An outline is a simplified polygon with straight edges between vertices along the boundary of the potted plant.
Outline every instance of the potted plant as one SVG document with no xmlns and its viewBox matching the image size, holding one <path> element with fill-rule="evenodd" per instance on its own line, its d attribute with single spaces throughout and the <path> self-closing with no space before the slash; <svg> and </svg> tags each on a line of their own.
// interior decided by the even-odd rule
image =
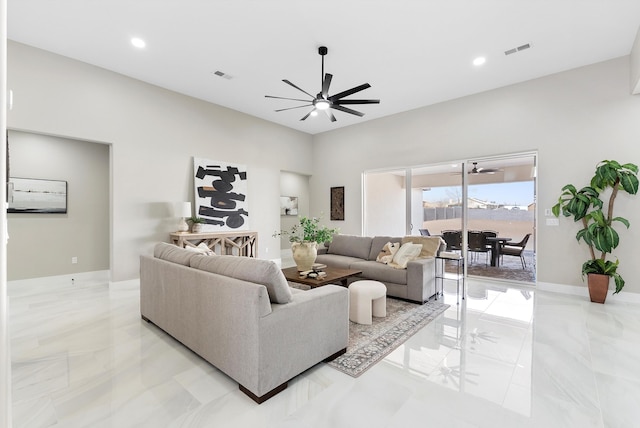
<svg viewBox="0 0 640 428">
<path fill-rule="evenodd" d="M 601 303 L 605 301 L 610 279 L 613 276 L 615 283 L 615 294 L 620 292 L 626 283 L 617 271 L 619 259 L 614 262 L 605 258 L 619 245 L 619 235 L 613 226 L 615 222 L 620 223 L 629 228 L 629 221 L 623 218 L 613 216 L 614 205 L 617 194 L 621 190 L 630 194 L 636 194 L 638 190 L 638 166 L 630 163 L 621 164 L 616 161 L 604 160 L 597 165 L 595 173 L 589 185 L 579 190 L 573 185 L 569 184 L 563 187 L 557 204 L 552 207 L 553 214 L 558 218 L 561 212 L 565 217 L 573 217 L 575 222 L 582 221 L 582 227 L 575 236 L 578 241 L 584 241 L 589 248 L 590 258 L 582 266 L 582 276 L 587 275 L 591 301 Z M 611 191 L 606 208 L 600 196 L 607 188 Z M 596 250 L 600 252 L 597 257 Z"/>
<path fill-rule="evenodd" d="M 274 233 L 272 237 L 281 236 L 289 236 L 289 240 L 292 244 L 292 254 L 299 271 L 311 270 L 317 256 L 317 246 L 319 242 L 330 242 L 334 234 L 338 232 L 338 229 L 328 227 L 320 225 L 320 218 L 316 217 L 310 218 L 305 216 L 301 216 L 298 223 L 291 227 L 291 229 Z"/>
<path fill-rule="evenodd" d="M 204 219 L 201 218 L 196 216 L 193 216 L 188 220 L 191 224 L 191 229 L 192 233 L 200 233 L 202 230 L 202 226 L 206 223 Z"/>
</svg>

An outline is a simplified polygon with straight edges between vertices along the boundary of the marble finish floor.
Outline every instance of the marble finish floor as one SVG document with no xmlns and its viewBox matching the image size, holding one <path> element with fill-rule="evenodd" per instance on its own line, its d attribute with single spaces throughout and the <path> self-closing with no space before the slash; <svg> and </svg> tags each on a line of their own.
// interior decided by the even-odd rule
<svg viewBox="0 0 640 428">
<path fill-rule="evenodd" d="M 14 427 L 267 427 L 271 428 L 446 427 L 470 428 L 475 427 L 640 427 L 640 371 L 637 365 L 640 354 L 640 306 L 611 298 L 605 305 L 591 304 L 586 298 L 508 286 L 503 283 L 469 282 L 470 297 L 457 306 L 454 288 L 445 287 L 445 301 L 452 307 L 371 369 L 355 379 L 321 363 L 291 381 L 288 389 L 259 406 L 239 391 L 237 384 L 152 325 L 139 319 L 138 281 L 114 283 L 58 277 L 44 280 L 18 281 L 9 283 Z"/>
</svg>

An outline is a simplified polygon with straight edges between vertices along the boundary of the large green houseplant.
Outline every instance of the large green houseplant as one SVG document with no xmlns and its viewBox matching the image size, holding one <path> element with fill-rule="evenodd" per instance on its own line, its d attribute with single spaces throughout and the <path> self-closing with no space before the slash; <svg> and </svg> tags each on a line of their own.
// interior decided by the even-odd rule
<svg viewBox="0 0 640 428">
<path fill-rule="evenodd" d="M 334 234 L 338 232 L 338 229 L 326 227 L 320 224 L 321 219 L 317 217 L 312 217 L 300 216 L 297 224 L 293 225 L 290 230 L 284 230 L 273 234 L 274 237 L 279 236 L 289 236 L 289 240 L 292 244 L 292 254 L 299 271 L 311 270 L 317 256 L 317 247 L 318 243 L 330 242 Z"/>
<path fill-rule="evenodd" d="M 553 214 L 557 217 L 561 214 L 566 217 L 572 217 L 575 222 L 582 222 L 582 228 L 578 232 L 575 239 L 584 241 L 589 248 L 590 258 L 582 266 L 582 276 L 587 275 L 589 280 L 589 289 L 592 301 L 604 303 L 610 277 L 614 278 L 616 290 L 614 294 L 619 293 L 625 285 L 625 281 L 617 271 L 619 260 L 613 261 L 607 259 L 607 254 L 611 254 L 619 243 L 619 235 L 614 228 L 614 223 L 620 223 L 629 228 L 629 222 L 625 218 L 613 216 L 615 200 L 620 190 L 633 195 L 638 192 L 638 166 L 630 163 L 624 164 L 611 160 L 604 160 L 597 165 L 595 173 L 589 185 L 578 190 L 574 185 L 570 184 L 563 187 L 557 204 L 552 207 Z M 597 275 L 601 275 L 600 279 L 603 283 L 604 291 L 595 291 L 593 282 L 597 280 Z M 606 208 L 600 195 L 606 190 L 611 190 Z M 596 255 L 596 250 L 601 253 Z"/>
</svg>

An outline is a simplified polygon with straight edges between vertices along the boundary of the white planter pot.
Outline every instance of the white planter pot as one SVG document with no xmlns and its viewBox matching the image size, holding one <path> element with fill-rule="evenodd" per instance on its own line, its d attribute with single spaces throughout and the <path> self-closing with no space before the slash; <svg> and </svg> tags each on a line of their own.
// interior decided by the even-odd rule
<svg viewBox="0 0 640 428">
<path fill-rule="evenodd" d="M 312 266 L 316 259 L 317 255 L 317 242 L 306 242 L 300 243 L 295 241 L 292 245 L 292 252 L 293 258 L 297 265 L 298 271 L 302 271 L 311 270 Z"/>
</svg>

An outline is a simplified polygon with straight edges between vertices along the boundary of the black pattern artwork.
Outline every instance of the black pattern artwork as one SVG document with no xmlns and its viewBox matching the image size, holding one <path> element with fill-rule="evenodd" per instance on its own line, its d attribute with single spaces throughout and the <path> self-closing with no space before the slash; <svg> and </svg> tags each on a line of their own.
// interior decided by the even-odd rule
<svg viewBox="0 0 640 428">
<path fill-rule="evenodd" d="M 194 181 L 196 208 L 196 215 L 205 221 L 204 231 L 247 230 L 249 217 L 247 196 L 247 170 L 245 165 L 235 165 L 219 161 L 215 161 L 194 157 Z"/>
</svg>

